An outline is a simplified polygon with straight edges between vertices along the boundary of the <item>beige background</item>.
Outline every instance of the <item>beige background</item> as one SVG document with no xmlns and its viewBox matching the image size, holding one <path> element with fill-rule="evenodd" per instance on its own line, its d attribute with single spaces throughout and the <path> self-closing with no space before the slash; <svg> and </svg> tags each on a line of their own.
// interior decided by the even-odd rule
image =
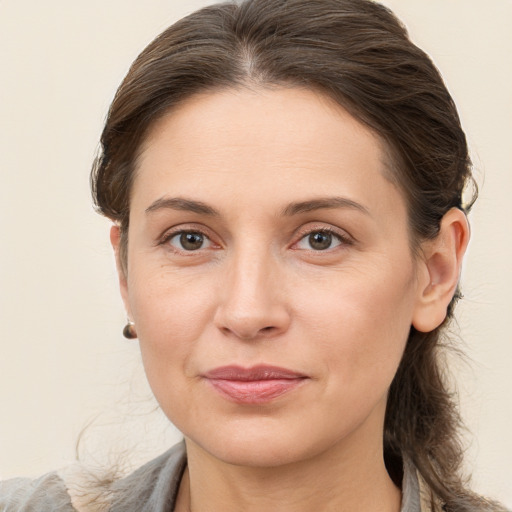
<svg viewBox="0 0 512 512">
<path fill-rule="evenodd" d="M 85 425 L 90 423 L 81 452 L 86 459 L 101 462 L 109 452 L 120 452 L 132 465 L 162 450 L 179 436 L 156 411 L 141 372 L 136 342 L 125 342 L 120 334 L 125 318 L 117 292 L 113 261 L 108 242 L 108 222 L 93 214 L 88 193 L 88 173 L 106 111 L 116 87 L 139 51 L 159 32 L 174 20 L 209 2 L 197 0 L 98 0 L 78 1 L 0 0 L 0 472 L 0 476 L 35 475 L 62 466 L 73 458 L 76 439 Z M 472 150 L 482 194 L 472 215 L 473 237 L 463 276 L 464 302 L 459 313 L 464 348 L 473 361 L 470 367 L 454 363 L 460 386 L 462 407 L 469 429 L 468 467 L 474 471 L 475 489 L 501 499 L 512 507 L 512 376 L 512 235 L 512 167 L 511 163 L 512 131 L 512 0 L 387 0 L 408 26 L 414 39 L 433 56 L 458 104 Z"/>
</svg>

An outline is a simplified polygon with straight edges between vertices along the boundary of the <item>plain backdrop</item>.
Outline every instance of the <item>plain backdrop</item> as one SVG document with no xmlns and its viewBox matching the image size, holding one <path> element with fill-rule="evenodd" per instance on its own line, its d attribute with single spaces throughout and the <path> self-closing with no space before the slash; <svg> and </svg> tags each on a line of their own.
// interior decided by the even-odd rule
<svg viewBox="0 0 512 512">
<path fill-rule="evenodd" d="M 83 459 L 101 464 L 113 453 L 120 453 L 133 466 L 163 450 L 180 436 L 158 412 L 143 376 L 136 342 L 125 341 L 120 333 L 126 320 L 118 293 L 113 259 L 108 241 L 109 223 L 93 213 L 88 188 L 88 175 L 107 108 L 130 63 L 149 41 L 176 19 L 210 2 L 202 0 L 65 0 L 0 0 L 0 478 L 22 475 L 34 476 L 69 463 L 74 457 L 76 440 L 87 425 L 80 451 Z M 512 199 L 512 0 L 386 0 L 409 28 L 412 38 L 433 57 L 458 105 L 471 148 L 481 193 L 471 218 L 473 236 L 461 280 L 465 297 L 459 309 L 460 344 L 470 358 L 470 365 L 453 362 L 452 367 L 459 384 L 461 407 L 468 426 L 468 468 L 473 471 L 475 489 L 512 505 L 512 296 Z"/>
</svg>

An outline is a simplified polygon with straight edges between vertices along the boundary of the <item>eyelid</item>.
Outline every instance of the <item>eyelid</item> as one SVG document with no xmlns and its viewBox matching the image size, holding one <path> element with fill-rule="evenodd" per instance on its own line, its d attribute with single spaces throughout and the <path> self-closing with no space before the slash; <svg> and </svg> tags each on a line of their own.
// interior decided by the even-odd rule
<svg viewBox="0 0 512 512">
<path fill-rule="evenodd" d="M 306 225 L 301 227 L 294 238 L 295 241 L 292 244 L 292 248 L 305 238 L 313 233 L 319 232 L 328 233 L 334 236 L 340 241 L 340 245 L 352 245 L 355 243 L 355 239 L 349 234 L 345 230 L 321 223 L 309 223 Z M 320 251 L 311 249 L 312 252 L 327 252 L 330 250 Z M 337 246 L 332 249 L 335 249 Z"/>
<path fill-rule="evenodd" d="M 210 230 L 201 225 L 193 224 L 180 224 L 167 229 L 158 237 L 155 245 L 165 245 L 175 236 L 185 233 L 198 233 L 205 237 L 211 243 L 214 248 L 220 248 L 221 244 L 214 241 Z M 181 252 L 178 248 L 174 247 L 173 248 L 176 252 L 180 252 L 190 254 L 195 252 L 199 252 L 205 249 L 212 249 L 211 245 L 210 247 L 202 248 L 195 251 L 187 251 L 183 250 Z"/>
<path fill-rule="evenodd" d="M 341 245 L 352 245 L 357 241 L 347 231 L 321 222 L 316 223 L 312 222 L 302 226 L 297 231 L 293 238 L 293 242 L 291 248 L 306 237 L 315 232 L 322 232 L 331 234 L 341 242 Z M 216 237 L 211 235 L 211 230 L 199 224 L 189 223 L 191 224 L 180 224 L 166 229 L 157 239 L 155 245 L 164 245 L 176 235 L 184 233 L 199 233 L 209 240 L 216 248 L 222 248 L 223 244 L 213 240 Z M 182 251 L 185 253 L 201 252 L 202 248 L 195 251 Z M 311 249 L 312 252 L 322 252 L 316 250 Z"/>
<path fill-rule="evenodd" d="M 180 231 L 172 235 L 167 238 L 167 244 L 171 246 L 175 250 L 186 253 L 195 253 L 208 249 L 212 247 L 212 242 L 208 236 L 202 233 L 195 231 Z M 185 235 L 191 235 L 189 234 L 199 235 L 201 242 L 201 246 L 196 249 L 190 249 L 184 248 L 181 238 Z M 172 243 L 175 239 L 177 243 Z"/>
</svg>

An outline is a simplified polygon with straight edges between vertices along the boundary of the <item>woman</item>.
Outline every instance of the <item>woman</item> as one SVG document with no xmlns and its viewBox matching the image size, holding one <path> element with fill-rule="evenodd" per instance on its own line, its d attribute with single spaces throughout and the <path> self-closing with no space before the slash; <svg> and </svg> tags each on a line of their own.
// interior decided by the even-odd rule
<svg viewBox="0 0 512 512">
<path fill-rule="evenodd" d="M 466 490 L 460 472 L 462 452 L 456 436 L 459 419 L 444 381 L 439 351 L 442 332 L 451 317 L 458 294 L 457 284 L 469 234 L 462 194 L 471 177 L 466 142 L 453 102 L 429 58 L 409 41 L 402 26 L 385 7 L 365 0 L 257 0 L 202 9 L 164 32 L 136 60 L 113 101 L 102 137 L 102 149 L 91 175 L 97 209 L 115 222 L 111 232 L 122 294 L 129 320 L 124 335 L 139 338 L 146 374 L 162 410 L 183 433 L 186 441 L 125 479 L 111 484 L 96 495 L 52 474 L 29 487 L 18 483 L 5 489 L 6 510 L 78 509 L 181 511 L 226 510 L 359 510 L 363 511 L 504 510 Z"/>
</svg>

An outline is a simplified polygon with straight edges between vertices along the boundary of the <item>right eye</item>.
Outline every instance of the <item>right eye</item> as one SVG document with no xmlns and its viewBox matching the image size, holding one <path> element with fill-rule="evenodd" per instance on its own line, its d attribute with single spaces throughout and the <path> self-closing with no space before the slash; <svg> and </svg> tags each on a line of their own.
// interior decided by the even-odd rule
<svg viewBox="0 0 512 512">
<path fill-rule="evenodd" d="M 171 246 L 180 251 L 196 251 L 202 249 L 209 248 L 212 244 L 211 240 L 204 234 L 198 231 L 181 231 L 169 235 L 165 241 L 165 242 L 170 244 Z"/>
</svg>

